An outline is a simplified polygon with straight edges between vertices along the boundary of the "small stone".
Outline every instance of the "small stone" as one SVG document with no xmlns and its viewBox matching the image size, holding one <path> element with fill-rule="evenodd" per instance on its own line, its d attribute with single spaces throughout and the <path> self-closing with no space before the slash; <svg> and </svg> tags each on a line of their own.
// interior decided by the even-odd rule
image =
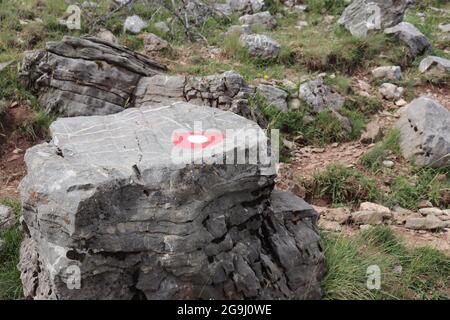
<svg viewBox="0 0 450 320">
<path fill-rule="evenodd" d="M 301 100 L 297 98 L 295 98 L 290 101 L 290 109 L 293 110 L 299 110 L 301 106 Z"/>
<path fill-rule="evenodd" d="M 421 61 L 419 65 L 419 70 L 422 74 L 430 70 L 436 69 L 439 73 L 439 71 L 445 73 L 450 72 L 450 60 L 443 58 L 435 56 L 428 56 Z"/>
<path fill-rule="evenodd" d="M 250 34 L 252 33 L 251 29 L 249 25 L 233 25 L 229 27 L 227 33 L 226 31 L 225 35 L 238 34 L 242 35 L 243 34 Z"/>
<path fill-rule="evenodd" d="M 404 88 L 396 86 L 396 85 L 389 83 L 384 83 L 380 86 L 379 91 L 380 93 L 385 99 L 390 100 L 397 100 L 401 98 L 403 94 L 404 90 Z"/>
<path fill-rule="evenodd" d="M 272 60 L 278 57 L 280 52 L 281 48 L 280 44 L 267 35 L 259 34 L 244 34 L 240 36 L 240 42 L 242 46 L 248 50 L 250 55 L 257 58 L 264 60 Z"/>
<path fill-rule="evenodd" d="M 421 200 L 418 204 L 417 206 L 419 209 L 424 208 L 428 208 L 433 207 L 433 205 L 430 201 L 426 200 Z"/>
<path fill-rule="evenodd" d="M 360 230 L 365 231 L 369 230 L 373 228 L 373 226 L 368 224 L 364 224 L 359 226 Z"/>
<path fill-rule="evenodd" d="M 162 33 L 165 34 L 169 32 L 170 30 L 170 29 L 167 24 L 167 23 L 163 22 L 165 21 L 161 21 L 156 23 L 155 22 L 154 27 Z"/>
<path fill-rule="evenodd" d="M 386 214 L 382 212 L 376 211 L 358 211 L 351 214 L 353 222 L 360 225 L 362 224 L 377 225 L 382 224 L 385 216 Z"/>
<path fill-rule="evenodd" d="M 395 163 L 392 161 L 390 160 L 386 160 L 382 162 L 383 166 L 387 168 L 391 168 L 394 167 Z"/>
<path fill-rule="evenodd" d="M 394 270 L 394 273 L 398 274 L 402 274 L 403 270 L 402 266 L 401 265 L 397 265 L 396 267 L 395 265 L 393 272 Z"/>
<path fill-rule="evenodd" d="M 410 218 L 406 219 L 405 226 L 406 228 L 416 230 L 435 230 L 444 228 L 448 225 L 447 224 L 446 222 L 442 221 L 437 217 L 433 215 L 429 215 L 424 218 Z"/>
<path fill-rule="evenodd" d="M 306 5 L 296 5 L 292 8 L 296 11 L 299 12 L 305 12 L 307 10 L 308 6 Z"/>
<path fill-rule="evenodd" d="M 118 44 L 118 40 L 116 36 L 110 31 L 105 29 L 100 30 L 95 36 L 100 39 L 107 41 L 114 44 Z"/>
<path fill-rule="evenodd" d="M 342 229 L 341 225 L 337 222 L 336 221 L 332 221 L 321 219 L 319 219 L 319 223 L 318 221 L 319 226 L 325 230 L 337 232 L 340 232 Z"/>
<path fill-rule="evenodd" d="M 239 18 L 239 23 L 242 25 L 250 25 L 248 26 L 258 25 L 262 26 L 270 30 L 276 27 L 277 26 L 277 22 L 276 21 L 268 11 L 263 11 L 265 12 L 261 12 L 249 15 L 245 15 Z"/>
<path fill-rule="evenodd" d="M 393 27 L 385 29 L 384 32 L 386 34 L 391 34 L 397 37 L 409 47 L 411 52 L 413 56 L 417 56 L 431 49 L 431 45 L 427 38 L 413 25 L 407 22 L 402 22 L 397 25 Z"/>
<path fill-rule="evenodd" d="M 331 208 L 327 209 L 325 215 L 326 219 L 337 222 L 340 224 L 344 224 L 348 222 L 351 216 L 349 208 L 341 207 L 337 208 Z"/>
<path fill-rule="evenodd" d="M 319 76 L 316 80 L 309 81 L 300 85 L 299 90 L 299 97 L 305 101 L 312 109 L 313 113 L 318 113 L 323 111 L 328 108 L 333 109 L 338 109 L 344 105 L 345 98 L 338 93 L 331 87 L 325 84 L 324 83 L 322 77 Z"/>
<path fill-rule="evenodd" d="M 383 67 L 379 67 L 372 70 L 372 74 L 374 78 L 381 79 L 396 80 L 400 80 L 402 75 L 400 66 L 381 66 Z"/>
<path fill-rule="evenodd" d="M 391 214 L 391 210 L 390 209 L 386 207 L 375 203 L 369 202 L 364 202 L 360 204 L 359 210 L 362 211 L 374 211 L 381 212 L 387 215 L 389 215 Z"/>
<path fill-rule="evenodd" d="M 148 23 L 143 20 L 137 15 L 135 15 L 127 17 L 124 23 L 124 31 L 127 31 L 131 33 L 136 34 L 140 33 L 142 30 L 148 26 Z"/>
<path fill-rule="evenodd" d="M 440 25 L 438 26 L 441 31 L 444 32 L 450 32 L 450 24 L 448 23 L 440 23 L 442 24 L 438 24 Z"/>
<path fill-rule="evenodd" d="M 410 217 L 415 214 L 413 211 L 406 209 L 405 209 L 401 207 L 397 206 L 393 208 L 392 215 L 394 221 L 398 224 L 400 224 L 400 225 L 405 223 L 407 218 Z"/>
<path fill-rule="evenodd" d="M 163 39 L 152 33 L 147 33 L 143 35 L 144 46 L 144 50 L 148 53 L 151 53 L 160 51 L 168 48 L 169 46 L 168 42 Z"/>
<path fill-rule="evenodd" d="M 267 103 L 282 112 L 287 112 L 288 110 L 288 106 L 287 102 L 288 94 L 287 92 L 277 87 L 269 85 L 263 84 L 258 85 L 258 86 L 256 91 L 266 99 Z"/>
<path fill-rule="evenodd" d="M 369 144 L 377 142 L 382 138 L 383 134 L 382 130 L 377 121 L 372 121 L 367 124 L 365 132 L 361 135 L 360 142 L 364 144 Z"/>
<path fill-rule="evenodd" d="M 306 21 L 298 21 L 296 27 L 296 28 L 300 30 L 308 26 L 308 22 Z"/>
<path fill-rule="evenodd" d="M 397 101 L 396 100 L 395 104 L 400 107 L 407 105 L 407 101 L 403 100 L 405 99 L 401 99 Z"/>
<path fill-rule="evenodd" d="M 439 216 L 443 214 L 443 211 L 441 209 L 432 207 L 433 208 L 423 208 L 419 209 L 419 211 L 422 215 L 426 216 L 431 215 Z"/>
</svg>

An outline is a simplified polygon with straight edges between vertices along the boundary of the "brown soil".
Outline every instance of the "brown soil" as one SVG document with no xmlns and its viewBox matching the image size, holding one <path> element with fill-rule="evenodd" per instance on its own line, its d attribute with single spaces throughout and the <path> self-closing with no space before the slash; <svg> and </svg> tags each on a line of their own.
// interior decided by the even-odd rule
<svg viewBox="0 0 450 320">
<path fill-rule="evenodd" d="M 20 104 L 14 103 L 0 116 L 0 198 L 18 198 L 17 188 L 20 181 L 26 173 L 24 161 L 24 152 L 35 143 L 26 138 L 19 130 L 20 127 L 30 122 L 33 116 L 33 112 L 28 106 Z"/>
</svg>

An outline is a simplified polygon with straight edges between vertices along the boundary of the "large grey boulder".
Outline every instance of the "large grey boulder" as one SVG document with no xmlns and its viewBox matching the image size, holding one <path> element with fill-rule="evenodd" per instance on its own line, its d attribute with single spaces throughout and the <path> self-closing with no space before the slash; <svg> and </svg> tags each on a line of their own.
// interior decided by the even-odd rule
<svg viewBox="0 0 450 320">
<path fill-rule="evenodd" d="M 432 69 L 437 69 L 438 71 L 449 72 L 450 72 L 450 60 L 443 58 L 435 56 L 428 56 L 421 61 L 419 67 L 419 71 L 422 73 L 429 71 Z"/>
<path fill-rule="evenodd" d="M 239 156 L 267 150 L 267 137 L 257 124 L 230 112 L 183 103 L 176 103 L 170 106 L 131 108 L 115 115 L 66 118 L 60 118 L 51 125 L 52 141 L 28 149 L 25 158 L 28 173 L 20 185 L 24 223 L 28 233 L 22 247 L 19 267 L 26 297 L 41 299 L 289 299 L 319 298 L 324 266 L 316 223 L 319 216 L 309 205 L 291 193 L 273 191 L 275 172 L 273 163 L 264 164 L 256 159 L 244 161 Z M 209 139 L 206 147 L 193 150 L 188 136 L 212 132 L 215 139 Z"/>
<path fill-rule="evenodd" d="M 432 99 L 425 97 L 421 97 L 412 101 L 406 108 L 396 125 L 400 132 L 400 144 L 401 150 L 405 158 L 413 161 L 417 164 L 422 166 L 441 167 L 445 167 L 450 165 L 450 112 L 444 107 Z"/>
<path fill-rule="evenodd" d="M 48 42 L 44 51 L 38 51 L 28 52 L 25 56 L 19 76 L 21 83 L 38 94 L 41 105 L 45 107 L 47 112 L 63 116 L 98 115 L 110 114 L 122 111 L 133 98 L 133 93 L 141 77 L 160 74 L 166 71 L 166 67 L 128 49 L 100 39 L 91 37 L 79 38 L 66 36 L 59 42 Z"/>
<path fill-rule="evenodd" d="M 280 44 L 267 35 L 259 34 L 244 34 L 240 36 L 240 44 L 245 48 L 246 48 L 251 56 L 264 60 L 271 60 L 276 59 L 279 55 L 281 47 Z"/>
<path fill-rule="evenodd" d="M 242 25 L 250 25 L 248 26 L 258 25 L 262 26 L 270 30 L 276 27 L 277 26 L 277 22 L 268 11 L 263 11 L 265 12 L 261 12 L 253 14 L 248 14 L 243 16 L 239 18 L 239 23 Z"/>
<path fill-rule="evenodd" d="M 412 2 L 411 0 L 354 0 L 344 11 L 339 20 L 339 23 L 343 25 L 355 36 L 366 36 L 370 30 L 384 29 L 396 25 L 402 21 L 406 10 Z"/>
<path fill-rule="evenodd" d="M 287 101 L 288 97 L 288 93 L 284 90 L 270 85 L 263 84 L 259 84 L 256 91 L 259 94 L 265 98 L 268 104 L 283 112 L 288 112 L 288 105 Z"/>
<path fill-rule="evenodd" d="M 402 22 L 397 25 L 391 28 L 384 29 L 385 34 L 393 35 L 397 37 L 408 46 L 413 56 L 419 55 L 431 49 L 431 45 L 425 35 L 418 30 L 415 26 L 410 23 L 406 22 Z"/>
<path fill-rule="evenodd" d="M 345 99 L 331 87 L 323 83 L 323 78 L 318 78 L 318 79 L 306 82 L 300 85 L 299 92 L 299 97 L 305 101 L 312 109 L 313 113 L 318 113 L 323 111 L 328 108 L 334 109 L 338 109 L 344 105 Z"/>
<path fill-rule="evenodd" d="M 259 108 L 250 106 L 250 98 L 255 94 L 254 90 L 247 85 L 242 76 L 232 71 L 228 71 L 221 74 L 212 75 L 204 77 L 200 77 L 161 75 L 150 77 L 145 77 L 140 80 L 135 92 L 135 105 L 140 106 L 145 105 L 149 105 L 156 108 L 162 105 L 166 105 L 174 102 L 181 101 L 188 102 L 202 106 L 207 106 L 233 112 L 256 122 L 262 127 L 267 127 L 267 121 Z"/>
</svg>

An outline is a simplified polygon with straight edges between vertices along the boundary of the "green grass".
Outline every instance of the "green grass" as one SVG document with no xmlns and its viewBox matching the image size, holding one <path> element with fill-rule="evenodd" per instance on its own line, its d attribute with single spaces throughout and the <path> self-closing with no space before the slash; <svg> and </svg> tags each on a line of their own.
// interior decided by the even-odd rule
<svg viewBox="0 0 450 320">
<path fill-rule="evenodd" d="M 446 256 L 440 252 L 429 248 L 407 249 L 401 240 L 395 236 L 389 227 L 381 226 L 360 233 L 352 237 L 348 237 L 322 232 L 322 243 L 326 260 L 327 273 L 323 282 L 324 299 L 354 299 L 358 300 L 375 299 L 449 299 L 448 292 L 448 286 L 450 279 L 450 257 Z M 368 290 L 367 285 L 367 267 L 377 265 L 381 272 L 381 290 Z M 401 266 L 401 272 L 397 271 Z"/>
<path fill-rule="evenodd" d="M 307 199 L 311 201 L 316 198 L 322 198 L 327 199 L 334 205 L 353 205 L 365 201 L 374 201 L 380 196 L 375 181 L 354 168 L 348 168 L 341 165 L 330 165 L 325 170 L 318 172 L 313 175 L 313 180 L 306 183 Z"/>
<path fill-rule="evenodd" d="M 340 112 L 349 118 L 352 124 L 352 131 L 350 134 L 344 130 L 340 121 L 335 117 L 331 111 L 327 110 L 321 112 L 313 116 L 309 121 L 306 115 L 308 107 L 303 104 L 299 110 L 291 110 L 284 113 L 272 106 L 267 104 L 266 100 L 261 95 L 257 95 L 250 100 L 250 104 L 261 109 L 265 115 L 269 122 L 269 128 L 278 129 L 283 133 L 289 136 L 302 136 L 303 143 L 322 146 L 334 142 L 344 142 L 359 137 L 365 126 L 363 115 L 355 111 L 351 111 L 344 109 Z"/>
<path fill-rule="evenodd" d="M 22 124 L 19 129 L 25 136 L 34 141 L 38 140 L 40 138 L 48 137 L 49 133 L 48 129 L 50 125 L 54 120 L 54 116 L 47 114 L 40 105 L 36 97 L 29 91 L 21 86 L 18 79 L 17 70 L 17 65 L 11 65 L 2 71 L 0 78 L 0 100 L 4 99 L 12 101 L 18 101 L 29 104 L 34 114 L 31 122 Z"/>
<path fill-rule="evenodd" d="M 391 129 L 384 138 L 382 142 L 378 143 L 368 152 L 362 156 L 361 160 L 361 164 L 366 168 L 375 173 L 380 170 L 381 170 L 383 161 L 389 152 L 395 155 L 400 155 L 400 150 L 399 143 L 400 133 L 398 129 Z"/>
<path fill-rule="evenodd" d="M 22 287 L 20 277 L 20 273 L 17 268 L 17 265 L 19 261 L 19 249 L 22 238 L 22 234 L 17 223 L 17 225 L 11 227 L 0 231 L 0 237 L 4 242 L 4 248 L 0 252 L 0 300 L 9 299 L 17 299 L 22 297 Z M 14 208 L 17 215 L 20 213 L 20 202 L 10 199 L 2 199 L 0 203 Z"/>
<path fill-rule="evenodd" d="M 450 168 L 437 169 L 429 168 L 423 168 L 419 169 L 415 169 L 410 175 L 396 177 L 391 186 L 390 191 L 383 201 L 386 205 L 392 207 L 396 205 L 412 210 L 417 210 L 418 203 L 422 200 L 427 200 L 432 202 L 434 206 L 446 205 L 441 203 L 441 190 L 450 188 Z"/>
</svg>

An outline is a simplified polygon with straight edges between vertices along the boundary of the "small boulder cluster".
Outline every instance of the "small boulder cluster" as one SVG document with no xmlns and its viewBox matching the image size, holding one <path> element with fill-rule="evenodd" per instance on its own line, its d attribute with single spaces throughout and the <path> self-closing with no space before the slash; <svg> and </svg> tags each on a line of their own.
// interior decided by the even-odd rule
<svg viewBox="0 0 450 320">
<path fill-rule="evenodd" d="M 325 230 L 340 232 L 343 225 L 350 225 L 357 226 L 361 229 L 367 229 L 373 226 L 380 225 L 394 225 L 406 228 L 411 230 L 434 231 L 439 231 L 450 228 L 450 209 L 444 210 L 434 207 L 430 204 L 426 204 L 416 212 L 396 206 L 392 210 L 387 207 L 375 203 L 367 202 L 362 202 L 357 210 L 352 210 L 346 207 L 332 208 L 314 207 L 321 215 L 321 219 L 319 223 Z"/>
</svg>

